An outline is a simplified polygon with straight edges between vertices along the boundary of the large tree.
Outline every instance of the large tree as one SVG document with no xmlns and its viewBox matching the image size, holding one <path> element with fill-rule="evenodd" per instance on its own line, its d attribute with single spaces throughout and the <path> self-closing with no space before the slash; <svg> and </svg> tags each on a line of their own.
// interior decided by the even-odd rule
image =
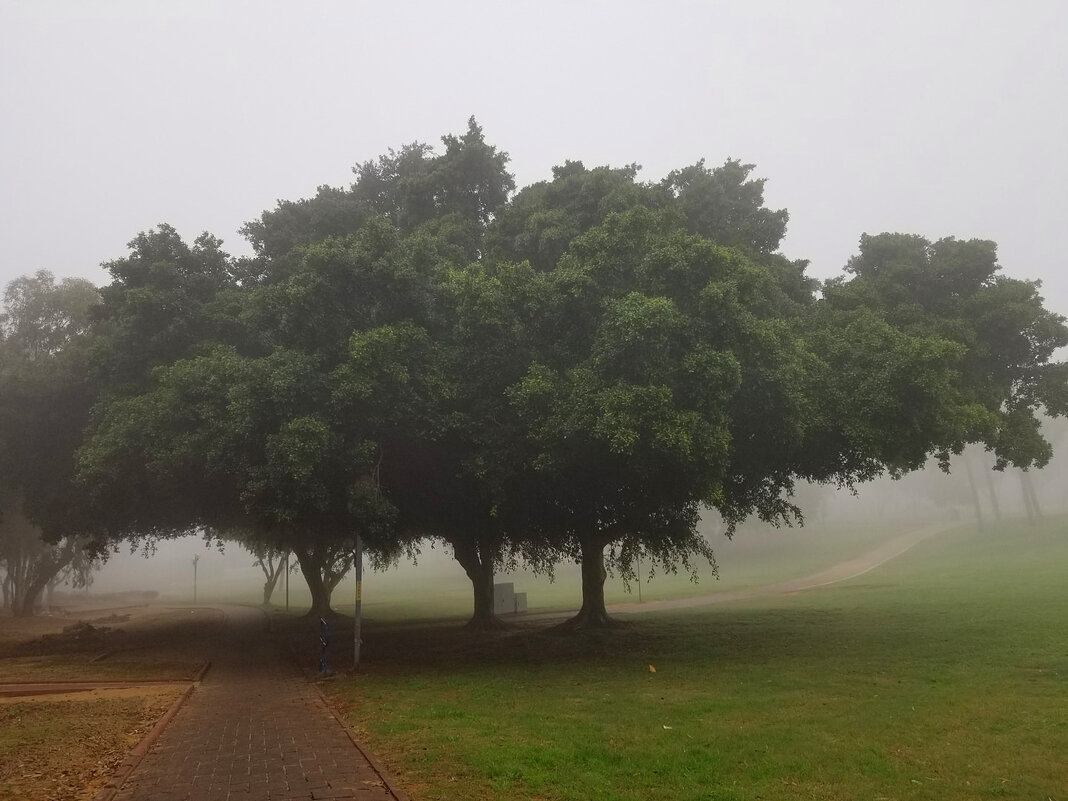
<svg viewBox="0 0 1068 801">
<path fill-rule="evenodd" d="M 400 531 L 407 536 L 432 538 L 446 543 L 472 583 L 474 607 L 469 626 L 477 630 L 501 627 L 494 615 L 493 588 L 496 571 L 512 565 L 526 536 L 515 516 L 515 501 L 521 492 L 527 452 L 522 425 L 505 391 L 522 376 L 527 366 L 524 314 L 539 304 L 541 278 L 526 265 L 501 265 L 485 260 L 448 269 L 438 276 L 439 309 L 430 328 L 429 357 L 434 380 L 417 387 L 410 383 L 406 402 L 387 396 L 390 409 L 401 412 L 390 428 L 394 458 L 383 462 L 383 486 L 398 508 Z M 534 550 L 525 546 L 521 549 L 529 556 Z"/>
<path fill-rule="evenodd" d="M 695 530 L 702 506 L 715 506 L 733 523 L 755 509 L 770 517 L 780 512 L 766 486 L 775 481 L 774 445 L 798 440 L 808 412 L 805 391 L 812 381 L 812 358 L 798 344 L 789 323 L 800 311 L 782 284 L 779 271 L 762 266 L 740 252 L 686 232 L 677 214 L 640 204 L 614 214 L 572 242 L 548 275 L 552 289 L 529 338 L 538 345 L 526 374 L 508 390 L 532 447 L 528 524 L 582 564 L 583 606 L 573 625 L 600 625 L 608 622 L 604 602 L 605 556 L 625 571 L 639 552 L 671 569 L 694 554 L 711 557 L 709 547 Z M 750 480 L 744 463 L 760 464 L 761 481 Z"/>
<path fill-rule="evenodd" d="M 894 416 L 886 427 L 889 436 L 916 455 L 923 453 L 922 437 L 908 436 L 927 425 L 942 425 L 934 451 L 945 462 L 968 442 L 980 442 L 993 452 L 1001 469 L 1011 464 L 1021 468 L 1045 466 L 1053 451 L 1040 432 L 1041 410 L 1055 417 L 1068 413 L 1068 364 L 1051 360 L 1058 349 L 1068 344 L 1068 330 L 1063 317 L 1044 308 L 1039 282 L 1011 278 L 1000 272 L 995 242 L 946 238 L 933 242 L 918 236 L 898 234 L 862 235 L 858 254 L 849 261 L 844 278 L 828 282 L 823 291 L 822 320 L 840 329 L 862 326 L 873 332 L 884 327 L 942 350 L 952 361 L 952 370 L 945 374 L 939 400 L 952 402 L 953 418 L 932 416 L 924 406 L 883 407 L 880 413 Z M 872 370 L 865 386 L 872 387 L 878 375 Z M 905 467 L 915 467 L 915 461 L 902 454 Z M 902 429 L 894 432 L 889 423 L 896 422 Z"/>
<path fill-rule="evenodd" d="M 708 549 L 694 529 L 702 505 L 719 510 L 730 531 L 750 514 L 775 523 L 801 520 L 790 494 L 797 479 L 851 486 L 889 471 L 894 476 L 920 467 L 932 454 L 945 464 L 969 442 L 981 442 L 996 452 L 1001 464 L 1040 465 L 1049 457 L 1035 415 L 1065 413 L 1065 366 L 1049 360 L 1067 338 L 1062 319 L 1044 309 L 1034 284 L 999 276 L 992 244 L 895 236 L 865 238 L 846 278 L 820 287 L 805 275 L 804 266 L 775 254 L 787 215 L 762 208 L 762 183 L 748 180 L 751 167 L 732 162 L 713 172 L 697 164 L 654 186 L 636 184 L 634 170 L 588 170 L 574 162 L 556 170 L 553 181 L 525 189 L 503 213 L 491 239 L 499 258 L 524 258 L 547 276 L 550 290 L 526 332 L 528 372 L 508 390 L 533 450 L 527 498 L 529 529 L 583 563 L 583 606 L 573 625 L 606 624 L 603 596 L 606 559 L 625 571 L 637 551 L 671 566 Z"/>
<path fill-rule="evenodd" d="M 497 497 L 481 478 L 488 438 L 478 416 L 492 404 L 507 408 L 502 390 L 515 368 L 501 375 L 478 373 L 486 326 L 454 311 L 459 295 L 471 295 L 469 307 L 479 304 L 477 289 L 462 276 L 483 258 L 485 227 L 503 207 L 514 184 L 506 169 L 507 156 L 486 143 L 473 119 L 463 135 L 443 137 L 441 153 L 417 143 L 355 168 L 357 181 L 347 189 L 322 188 L 314 199 L 283 203 L 245 228 L 257 256 L 213 275 L 233 275 L 241 285 L 228 292 L 216 287 L 184 304 L 206 322 L 200 342 L 174 349 L 154 370 L 144 357 L 135 371 L 146 383 L 102 406 L 85 463 L 91 476 L 121 476 L 142 463 L 141 480 L 185 489 L 170 496 L 201 507 L 185 517 L 202 525 L 234 524 L 294 550 L 312 588 L 316 613 L 328 605 L 329 586 L 337 576 L 326 564 L 351 550 L 352 535 L 361 530 L 375 557 L 386 560 L 420 536 L 446 539 L 473 582 L 477 622 L 492 619 L 492 574 L 505 554 L 504 534 L 493 513 Z M 122 301 L 139 272 L 124 261 L 111 265 L 120 285 L 110 297 L 120 334 L 133 304 Z M 171 265 L 193 254 L 171 238 L 160 261 Z M 389 498 L 403 499 L 404 514 L 393 524 L 399 509 Z M 144 263 L 140 236 L 132 261 Z M 207 272 L 193 264 L 178 277 Z"/>
<path fill-rule="evenodd" d="M 321 517 L 311 521 L 301 517 L 317 487 L 293 491 L 321 443 L 315 418 L 300 413 L 309 406 L 304 396 L 323 398 L 324 384 L 314 360 L 291 348 L 272 348 L 272 333 L 257 325 L 263 316 L 274 317 L 273 306 L 253 308 L 249 300 L 254 270 L 229 258 L 216 238 L 204 233 L 190 248 L 170 226 L 162 225 L 133 239 L 129 256 L 106 264 L 114 279 L 104 291 L 104 306 L 93 352 L 94 378 L 102 390 L 88 440 L 80 455 L 82 483 L 90 489 L 109 538 L 170 537 L 205 529 L 221 536 L 239 530 L 265 547 L 294 551 L 313 595 L 316 615 L 329 610 L 329 593 L 351 566 L 351 548 L 320 531 Z M 342 525 L 331 518 L 332 532 Z"/>
<path fill-rule="evenodd" d="M 356 167 L 357 180 L 348 191 L 323 192 L 308 201 L 285 203 L 246 228 L 260 259 L 258 284 L 250 299 L 257 330 L 271 331 L 272 340 L 316 355 L 332 389 L 329 401 L 315 402 L 336 436 L 358 454 L 373 453 L 372 466 L 354 457 L 350 463 L 379 491 L 380 505 L 396 515 L 389 549 L 383 541 L 376 551 L 390 556 L 424 536 L 446 540 L 472 582 L 475 600 L 474 625 L 492 625 L 493 572 L 504 556 L 504 535 L 493 515 L 494 495 L 478 477 L 482 429 L 470 422 L 503 396 L 472 388 L 469 378 L 501 382 L 501 376 L 476 369 L 487 364 L 481 349 L 496 346 L 484 336 L 489 321 L 473 321 L 460 311 L 464 297 L 477 304 L 477 290 L 464 277 L 476 271 L 487 249 L 483 241 L 487 224 L 502 210 L 514 183 L 506 168 L 507 156 L 485 142 L 481 129 L 472 119 L 463 135 L 443 137 L 441 153 L 418 143 Z M 331 226 L 319 225 L 320 212 L 343 202 L 353 213 L 333 216 Z"/>
<path fill-rule="evenodd" d="M 257 257 L 209 274 L 229 281 L 207 282 L 208 295 L 189 304 L 204 322 L 199 341 L 174 348 L 154 369 L 145 357 L 132 372 L 142 383 L 101 405 L 84 464 L 91 480 L 123 475 L 143 464 L 142 477 L 186 507 L 184 518 L 199 525 L 238 528 L 293 551 L 313 593 L 313 615 L 328 611 L 330 591 L 350 564 L 354 536 L 360 534 L 374 559 L 389 560 L 404 545 L 391 533 L 396 510 L 381 490 L 381 479 L 411 443 L 440 435 L 439 414 L 427 414 L 442 391 L 428 332 L 434 325 L 437 287 L 449 269 L 477 258 L 482 229 L 513 185 L 503 166 L 508 158 L 486 144 L 473 119 L 464 135 L 444 137 L 442 154 L 418 144 L 356 168 L 357 182 L 347 190 L 321 190 L 317 198 L 281 205 L 246 227 Z M 128 260 L 111 265 L 121 284 L 113 294 L 117 333 L 130 329 L 127 297 L 133 289 Z M 175 265 L 190 251 L 172 241 L 162 262 Z M 209 272 L 196 263 L 186 270 L 163 269 L 180 280 Z"/>
<path fill-rule="evenodd" d="M 358 533 L 379 560 L 389 560 L 424 536 L 446 541 L 473 583 L 476 626 L 492 626 L 493 572 L 518 556 L 545 568 L 564 555 L 582 563 L 583 606 L 573 625 L 607 625 L 603 588 L 607 568 L 629 569 L 638 554 L 671 570 L 711 551 L 695 525 L 703 509 L 716 508 L 731 531 L 750 514 L 776 523 L 801 519 L 791 495 L 795 481 L 846 485 L 918 468 L 933 454 L 945 465 L 969 443 L 983 443 L 1003 465 L 1040 466 L 1050 454 L 1035 421 L 1040 410 L 1056 417 L 1068 410 L 1065 366 L 1050 360 L 1068 338 L 1062 319 L 1044 309 L 1035 284 L 1000 276 L 992 244 L 888 235 L 865 238 L 845 277 L 821 286 L 778 252 L 787 212 L 767 208 L 752 166 L 734 160 L 712 170 L 700 162 L 654 182 L 640 182 L 637 166 L 592 168 L 571 161 L 514 195 L 506 155 L 487 143 L 473 119 L 464 135 L 444 137 L 441 153 L 419 142 L 357 167 L 355 183 L 268 211 L 245 228 L 256 256 L 234 263 L 207 237 L 189 249 L 167 227 L 137 238 L 132 256 L 111 265 L 117 281 L 105 294 L 109 312 L 95 362 L 105 390 L 82 462 L 98 486 L 136 494 L 122 509 L 127 523 L 163 529 L 194 525 L 248 530 L 256 540 L 295 551 L 321 614 Z"/>
<path fill-rule="evenodd" d="M 6 575 L 11 605 L 16 615 L 31 615 L 43 590 L 73 568 L 83 582 L 101 552 L 91 547 L 97 527 L 85 493 L 74 480 L 76 451 L 94 399 L 86 374 L 86 337 L 93 307 L 100 301 L 94 285 L 81 279 L 66 279 L 57 283 L 51 273 L 41 271 L 12 281 L 5 290 L 0 321 L 0 556 Z"/>
</svg>

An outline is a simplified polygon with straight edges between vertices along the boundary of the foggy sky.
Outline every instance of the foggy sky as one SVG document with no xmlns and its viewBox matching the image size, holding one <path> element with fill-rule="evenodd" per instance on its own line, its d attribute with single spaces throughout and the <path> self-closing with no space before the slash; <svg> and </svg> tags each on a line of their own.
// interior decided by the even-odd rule
<svg viewBox="0 0 1068 801">
<path fill-rule="evenodd" d="M 98 263 L 123 256 L 135 233 L 166 220 L 190 240 L 205 229 L 223 238 L 230 253 L 248 252 L 236 229 L 282 198 L 307 197 L 321 184 L 348 185 L 352 165 L 414 140 L 436 143 L 443 133 L 464 131 L 468 115 L 476 115 L 489 141 L 510 153 L 519 186 L 548 177 L 551 166 L 571 157 L 593 165 L 639 162 L 648 180 L 704 157 L 714 166 L 730 156 L 757 163 L 757 174 L 768 178 L 767 205 L 791 211 L 785 254 L 812 260 L 814 276 L 837 275 L 863 232 L 892 231 L 995 239 L 1008 274 L 1043 279 L 1049 307 L 1068 314 L 1068 276 L 1061 274 L 1061 237 L 1068 214 L 1068 49 L 1068 2 L 768 2 L 764 3 L 484 2 L 54 2 L 0 1 L 0 285 L 37 267 L 106 282 Z"/>
</svg>

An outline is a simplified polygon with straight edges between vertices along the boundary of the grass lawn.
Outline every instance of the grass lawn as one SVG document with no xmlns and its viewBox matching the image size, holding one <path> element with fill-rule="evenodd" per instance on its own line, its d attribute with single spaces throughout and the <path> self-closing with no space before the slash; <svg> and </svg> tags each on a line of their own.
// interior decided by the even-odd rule
<svg viewBox="0 0 1068 801">
<path fill-rule="evenodd" d="M 1068 799 L 1068 520 L 1059 517 L 1034 528 L 1012 524 L 982 533 L 964 529 L 926 541 L 898 559 L 852 581 L 794 595 L 767 597 L 700 609 L 642 615 L 609 632 L 567 635 L 532 627 L 486 641 L 451 628 L 365 630 L 364 673 L 325 685 L 355 728 L 415 797 L 421 799 L 902 799 Z"/>
</svg>

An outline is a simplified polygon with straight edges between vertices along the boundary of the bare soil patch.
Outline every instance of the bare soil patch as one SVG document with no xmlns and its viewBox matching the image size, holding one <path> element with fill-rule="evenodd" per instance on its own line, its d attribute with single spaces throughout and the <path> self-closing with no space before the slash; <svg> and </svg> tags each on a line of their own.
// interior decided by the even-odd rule
<svg viewBox="0 0 1068 801">
<path fill-rule="evenodd" d="M 68 800 L 92 798 L 130 751 L 203 668 L 207 646 L 220 635 L 224 615 L 217 609 L 142 605 L 123 607 L 84 609 L 83 613 L 25 618 L 0 617 L 0 691 L 7 687 L 7 698 L 0 698 L 0 799 Z M 18 692 L 31 691 L 34 684 L 41 694 L 29 696 Z M 99 682 L 97 689 L 85 688 Z"/>
<path fill-rule="evenodd" d="M 151 685 L 135 688 L 100 690 L 85 693 L 63 694 L 29 698 L 0 699 L 0 799 L 40 799 L 44 801 L 63 801 L 90 799 L 97 793 L 129 751 L 151 728 L 184 688 L 180 685 Z"/>
<path fill-rule="evenodd" d="M 119 610 L 92 610 L 90 619 L 64 617 L 18 618 L 0 618 L 0 682 L 77 681 L 131 679 L 168 681 L 194 678 L 203 663 L 197 656 L 197 642 L 222 624 L 223 614 L 218 610 L 209 608 L 157 607 L 144 606 Z"/>
</svg>

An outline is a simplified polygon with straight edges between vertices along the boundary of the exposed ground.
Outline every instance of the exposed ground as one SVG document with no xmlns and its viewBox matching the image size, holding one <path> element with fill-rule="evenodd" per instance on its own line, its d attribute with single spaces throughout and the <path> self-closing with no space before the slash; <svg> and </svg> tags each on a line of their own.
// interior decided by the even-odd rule
<svg viewBox="0 0 1068 801">
<path fill-rule="evenodd" d="M 92 798 L 129 751 L 174 701 L 182 688 L 175 685 L 154 685 L 150 687 L 0 699 L 0 798 L 25 800 L 60 801 Z"/>
<path fill-rule="evenodd" d="M 211 610 L 138 606 L 106 609 L 70 609 L 68 614 L 27 618 L 0 618 L 0 799 L 55 801 L 92 798 L 130 750 L 151 728 L 202 666 L 188 647 L 219 614 Z M 81 690 L 103 684 L 104 689 Z"/>
</svg>

